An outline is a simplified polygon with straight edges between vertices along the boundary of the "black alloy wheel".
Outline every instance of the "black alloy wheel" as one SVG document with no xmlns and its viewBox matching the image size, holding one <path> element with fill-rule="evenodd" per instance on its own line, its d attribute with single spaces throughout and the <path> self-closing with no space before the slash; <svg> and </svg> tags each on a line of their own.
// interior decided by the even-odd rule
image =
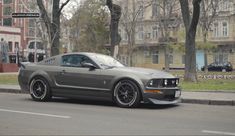
<svg viewBox="0 0 235 136">
<path fill-rule="evenodd" d="M 118 82 L 116 86 L 115 85 L 114 94 L 114 99 L 117 105 L 124 108 L 137 107 L 139 105 L 140 101 L 140 92 L 138 87 L 133 81 L 129 80 L 123 80 L 119 82 Z"/>
<path fill-rule="evenodd" d="M 33 100 L 38 101 L 46 101 L 50 99 L 51 98 L 50 87 L 47 81 L 46 80 L 46 79 L 39 77 L 35 78 L 31 81 L 29 88 L 30 86 L 30 94 L 33 99 Z"/>
</svg>

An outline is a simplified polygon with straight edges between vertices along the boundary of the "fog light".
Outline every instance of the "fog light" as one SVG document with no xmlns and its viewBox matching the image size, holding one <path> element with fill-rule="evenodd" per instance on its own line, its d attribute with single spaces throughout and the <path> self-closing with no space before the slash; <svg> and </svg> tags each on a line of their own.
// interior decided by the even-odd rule
<svg viewBox="0 0 235 136">
<path fill-rule="evenodd" d="M 152 79 L 149 83 L 150 86 L 153 86 L 153 81 Z"/>
<path fill-rule="evenodd" d="M 176 85 L 180 84 L 179 83 L 179 80 L 176 80 Z"/>
<path fill-rule="evenodd" d="M 166 78 L 164 81 L 164 85 L 167 86 L 168 82 Z"/>
</svg>

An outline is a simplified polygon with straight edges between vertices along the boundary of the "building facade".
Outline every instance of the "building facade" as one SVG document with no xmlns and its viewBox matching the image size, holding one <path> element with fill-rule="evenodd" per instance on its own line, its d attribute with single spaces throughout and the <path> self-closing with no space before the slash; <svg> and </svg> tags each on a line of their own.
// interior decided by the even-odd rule
<svg viewBox="0 0 235 136">
<path fill-rule="evenodd" d="M 119 30 L 122 40 L 119 46 L 119 60 L 126 64 L 130 64 L 130 51 L 132 55 L 131 58 L 132 66 L 138 66 L 159 69 L 163 69 L 165 66 L 165 58 L 168 58 L 169 68 L 183 69 L 185 61 L 184 48 L 185 33 L 181 15 L 180 5 L 178 0 L 153 0 L 118 0 L 115 2 L 122 7 L 122 17 L 120 23 Z M 214 62 L 221 63 L 229 61 L 235 66 L 235 55 L 234 51 L 235 47 L 235 24 L 235 0 L 222 0 L 219 4 L 217 11 L 218 12 L 209 30 L 207 39 L 217 47 L 214 49 L 210 49 L 209 54 L 207 59 L 209 64 Z M 197 51 L 197 64 L 199 70 L 204 64 L 204 51 L 199 49 Z M 203 35 L 199 24 L 196 43 L 199 43 L 203 41 Z"/>
<path fill-rule="evenodd" d="M 28 54 L 28 49 L 29 41 L 35 40 L 37 41 L 42 39 L 42 34 L 45 32 L 42 32 L 40 26 L 43 22 L 39 19 L 31 18 L 12 18 L 12 13 L 19 13 L 36 12 L 38 13 L 39 11 L 37 7 L 36 1 L 28 0 L 0 0 L 0 28 L 1 26 L 0 33 L 0 37 L 5 39 L 4 40 L 8 43 L 10 49 L 9 52 L 11 54 L 15 54 L 17 48 L 22 56 L 26 56 L 27 52 Z M 46 0 L 45 1 L 45 6 L 48 11 L 51 11 L 51 2 Z M 16 35 L 19 36 L 20 39 L 15 40 Z"/>
</svg>

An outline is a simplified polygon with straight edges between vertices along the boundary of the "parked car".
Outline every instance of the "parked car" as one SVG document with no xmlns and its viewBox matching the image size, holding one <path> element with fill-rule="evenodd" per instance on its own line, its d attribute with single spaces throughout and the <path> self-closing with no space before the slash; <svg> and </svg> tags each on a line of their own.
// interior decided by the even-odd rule
<svg viewBox="0 0 235 136">
<path fill-rule="evenodd" d="M 117 105 L 121 107 L 136 107 L 141 102 L 157 104 L 175 104 L 180 101 L 181 89 L 178 87 L 179 79 L 168 73 L 161 71 L 149 69 L 130 67 L 126 67 L 112 57 L 100 54 L 92 53 L 71 53 L 56 56 L 46 59 L 36 64 L 31 63 L 21 64 L 18 78 L 21 89 L 29 91 L 30 94 L 33 100 L 40 101 L 47 101 L 53 96 L 60 97 L 96 99 L 110 100 L 116 102 Z"/>
<path fill-rule="evenodd" d="M 226 62 L 224 63 L 212 63 L 208 65 L 208 71 L 222 71 L 224 72 L 229 71 L 227 72 L 232 71 L 233 71 L 233 67 L 231 63 L 230 62 Z M 201 69 L 203 72 L 205 68 L 205 67 L 204 65 Z"/>
</svg>

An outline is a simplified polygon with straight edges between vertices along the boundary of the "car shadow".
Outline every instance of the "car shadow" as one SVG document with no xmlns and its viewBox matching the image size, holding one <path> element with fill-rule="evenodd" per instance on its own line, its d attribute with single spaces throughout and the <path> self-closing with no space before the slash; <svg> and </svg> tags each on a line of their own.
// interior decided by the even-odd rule
<svg viewBox="0 0 235 136">
<path fill-rule="evenodd" d="M 56 97 L 52 97 L 54 98 L 47 102 L 52 103 L 58 103 L 75 104 L 86 105 L 97 106 L 114 107 L 119 108 L 114 102 L 101 100 L 95 100 L 79 99 L 68 98 Z M 131 109 L 143 109 L 154 110 L 169 109 L 174 108 L 179 106 L 181 104 L 167 105 L 159 105 L 147 103 L 141 103 L 138 107 L 134 108 Z M 30 98 L 25 98 L 24 100 L 33 102 L 37 102 L 35 101 L 34 101 Z M 123 109 L 125 109 L 124 107 Z"/>
</svg>

